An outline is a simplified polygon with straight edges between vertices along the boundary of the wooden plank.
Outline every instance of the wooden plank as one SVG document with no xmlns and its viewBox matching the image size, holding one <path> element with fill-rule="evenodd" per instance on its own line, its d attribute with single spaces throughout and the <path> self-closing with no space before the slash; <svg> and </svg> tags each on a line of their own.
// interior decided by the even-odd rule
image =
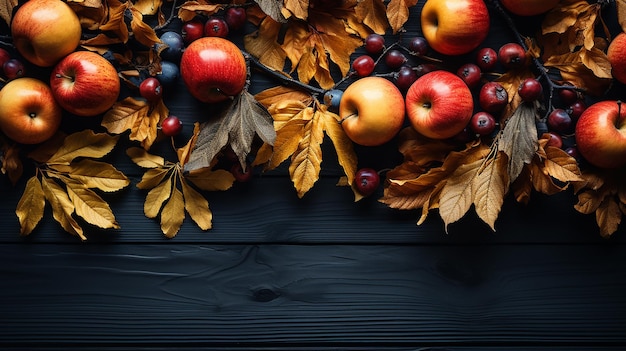
<svg viewBox="0 0 626 351">
<path fill-rule="evenodd" d="M 139 346 L 183 345 L 266 347 L 278 345 L 330 347 L 334 345 L 391 347 L 508 345 L 529 346 L 626 346 L 626 257 L 623 245 L 436 245 L 432 246 L 256 245 L 211 246 L 207 245 L 5 245 L 0 246 L 1 267 L 0 298 L 0 345 L 46 346 L 56 343 L 64 345 Z"/>
</svg>

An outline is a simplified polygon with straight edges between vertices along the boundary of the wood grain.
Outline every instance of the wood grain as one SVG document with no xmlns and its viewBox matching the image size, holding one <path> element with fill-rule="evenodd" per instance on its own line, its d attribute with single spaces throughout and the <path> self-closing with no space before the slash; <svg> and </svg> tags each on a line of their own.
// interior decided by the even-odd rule
<svg viewBox="0 0 626 351">
<path fill-rule="evenodd" d="M 125 346 L 204 345 L 257 347 L 274 345 L 326 347 L 336 345 L 369 347 L 377 345 L 411 347 L 433 344 L 465 346 L 488 344 L 566 346 L 626 346 L 626 259 L 623 246 L 603 245 L 554 246 L 550 245 L 439 245 L 435 246 L 329 245 L 95 245 L 0 245 L 1 269 L 0 298 L 3 302 L 0 320 L 0 345 L 39 344 Z"/>
</svg>

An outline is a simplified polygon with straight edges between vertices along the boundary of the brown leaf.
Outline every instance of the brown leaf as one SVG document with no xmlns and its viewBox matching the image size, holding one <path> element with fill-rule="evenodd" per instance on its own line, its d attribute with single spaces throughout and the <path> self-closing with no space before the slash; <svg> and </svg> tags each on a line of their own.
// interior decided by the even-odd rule
<svg viewBox="0 0 626 351">
<path fill-rule="evenodd" d="M 474 198 L 475 210 L 479 217 L 495 232 L 495 223 L 501 210 L 504 200 L 509 188 L 508 165 L 508 159 L 506 155 L 502 153 L 498 153 L 493 159 L 489 159 L 484 167 L 474 180 L 474 187 L 475 191 Z"/>
<path fill-rule="evenodd" d="M 108 229 L 112 228 L 116 229 L 120 228 L 110 207 L 106 201 L 91 189 L 89 189 L 79 182 L 66 182 L 67 190 L 68 195 L 74 206 L 77 215 L 83 218 L 86 222 L 104 229 Z"/>
<path fill-rule="evenodd" d="M 146 217 L 151 218 L 156 218 L 161 210 L 164 202 L 170 197 L 172 193 L 173 184 L 172 177 L 167 180 L 160 183 L 155 187 L 150 190 L 147 195 L 146 199 L 144 203 L 144 213 Z"/>
<path fill-rule="evenodd" d="M 1 0 L 0 3 L 0 19 L 2 19 L 8 26 L 11 22 L 12 16 L 14 8 L 18 5 L 18 0 Z"/>
<path fill-rule="evenodd" d="M 61 164 L 68 165 L 75 159 L 79 157 L 100 158 L 111 152 L 117 143 L 119 137 L 109 135 L 105 133 L 97 133 L 87 129 L 82 131 L 73 133 L 65 137 L 62 145 L 46 162 L 50 164 Z"/>
<path fill-rule="evenodd" d="M 184 146 L 177 149 L 176 150 L 178 158 L 180 164 L 184 166 L 188 161 L 193 149 L 194 149 L 200 132 L 200 125 L 198 122 L 194 122 L 194 129 L 192 135 L 188 141 Z M 215 158 L 209 163 L 208 167 L 212 167 Z"/>
<path fill-rule="evenodd" d="M 157 168 L 151 168 L 146 171 L 143 175 L 141 180 L 136 186 L 140 189 L 147 190 L 152 189 L 162 183 L 166 176 L 171 174 L 172 167 L 159 167 Z"/>
<path fill-rule="evenodd" d="M 309 0 L 283 0 L 283 8 L 281 12 L 284 18 L 289 18 L 292 16 L 305 21 L 308 19 Z"/>
<path fill-rule="evenodd" d="M 600 235 L 603 237 L 608 237 L 617 231 L 622 218 L 622 212 L 617 201 L 616 202 L 614 197 L 607 197 L 602 202 L 596 211 L 596 221 L 600 229 Z"/>
<path fill-rule="evenodd" d="M 357 171 L 357 156 L 354 150 L 354 144 L 347 136 L 339 123 L 340 117 L 334 113 L 328 111 L 326 105 L 317 104 L 317 108 L 320 113 L 320 117 L 324 125 L 323 130 L 329 137 L 333 143 L 339 162 L 347 178 L 348 185 L 352 185 L 354 177 Z"/>
<path fill-rule="evenodd" d="M 138 0 L 133 3 L 133 8 L 137 10 L 142 15 L 152 16 L 156 14 L 159 10 L 162 4 L 162 0 Z"/>
<path fill-rule="evenodd" d="M 178 232 L 185 218 L 185 207 L 182 192 L 177 188 L 175 186 L 170 196 L 167 200 L 161 212 L 161 229 L 164 235 L 168 238 L 173 238 Z"/>
<path fill-rule="evenodd" d="M 226 170 L 220 169 L 213 170 L 209 168 L 202 168 L 195 170 L 183 174 L 185 179 L 191 182 L 200 189 L 207 191 L 222 191 L 230 189 L 234 183 L 235 179 L 232 173 Z"/>
<path fill-rule="evenodd" d="M 389 26 L 389 23 L 387 17 L 387 9 L 384 2 L 381 0 L 363 0 L 358 2 L 355 8 L 356 15 L 361 18 L 363 23 L 373 30 L 373 32 L 383 35 Z M 394 35 L 396 32 L 394 29 Z"/>
<path fill-rule="evenodd" d="M 544 172 L 550 176 L 562 182 L 579 182 L 583 181 L 577 160 L 572 157 L 564 150 L 560 148 L 550 146 L 545 149 L 547 159 L 544 160 Z"/>
<path fill-rule="evenodd" d="M 139 166 L 145 168 L 154 168 L 161 167 L 165 166 L 165 159 L 161 156 L 151 154 L 146 150 L 142 148 L 136 147 L 128 148 L 126 152 L 133 162 Z"/>
<path fill-rule="evenodd" d="M 281 85 L 264 90 L 254 95 L 255 99 L 264 106 L 269 109 L 273 105 L 283 102 L 290 101 L 299 101 L 306 106 L 310 105 L 313 101 L 311 94 L 305 91 L 291 88 Z"/>
<path fill-rule="evenodd" d="M 268 16 L 263 19 L 259 26 L 259 30 L 244 36 L 244 46 L 246 51 L 258 59 L 260 63 L 268 67 L 277 71 L 281 71 L 284 69 L 287 56 L 286 52 L 278 42 L 278 38 L 282 32 L 282 24 Z"/>
<path fill-rule="evenodd" d="M 398 138 L 400 143 L 399 150 L 403 155 L 405 160 L 414 162 L 418 165 L 425 166 L 435 162 L 443 162 L 447 155 L 457 147 L 456 143 L 451 142 L 444 140 L 440 140 L 430 139 L 423 136 L 411 127 L 406 127 L 400 131 Z"/>
<path fill-rule="evenodd" d="M 213 4 L 203 0 L 188 0 L 183 3 L 179 8 L 178 17 L 181 21 L 186 22 L 191 20 L 199 14 L 202 14 L 206 16 L 210 16 L 216 13 L 223 8 L 223 4 Z"/>
<path fill-rule="evenodd" d="M 403 27 L 409 18 L 410 13 L 409 8 L 417 5 L 419 0 L 390 0 L 387 6 L 386 13 L 390 25 L 392 29 L 392 33 L 395 34 L 399 32 Z"/>
<path fill-rule="evenodd" d="M 89 159 L 83 159 L 72 164 L 69 174 L 70 178 L 74 179 L 89 188 L 96 188 L 105 192 L 112 192 L 120 190 L 129 185 L 130 181 L 122 172 L 118 170 L 112 165 L 105 162 L 97 161 Z"/>
<path fill-rule="evenodd" d="M 283 8 L 283 2 L 279 0 L 253 0 L 258 6 L 263 13 L 264 16 L 268 16 L 274 20 L 274 21 L 283 23 L 287 21 L 286 20 L 282 12 Z"/>
<path fill-rule="evenodd" d="M 72 215 L 75 209 L 73 204 L 65 190 L 61 186 L 56 183 L 54 179 L 44 177 L 42 180 L 42 188 L 46 199 L 51 206 L 53 213 L 53 217 L 62 227 L 68 233 L 79 236 L 82 240 L 86 240 L 83 230 Z"/>
<path fill-rule="evenodd" d="M 106 23 L 104 23 L 99 26 L 99 30 L 108 37 L 116 37 L 120 42 L 125 43 L 129 41 L 129 31 L 124 19 L 125 12 L 131 5 L 130 3 L 122 2 L 119 0 L 107 0 L 108 7 L 109 11 L 106 17 Z M 92 42 L 90 45 L 94 45 Z"/>
<path fill-rule="evenodd" d="M 43 217 L 45 205 L 45 197 L 40 180 L 35 175 L 27 181 L 26 186 L 16 208 L 16 212 L 20 225 L 20 235 L 27 236 L 35 229 Z"/>
<path fill-rule="evenodd" d="M 20 148 L 18 144 L 13 144 L 11 145 L 3 145 L 2 149 L 3 149 L 0 153 L 1 166 L 1 170 L 2 174 L 7 174 L 9 179 L 14 186 L 21 177 L 23 173 L 23 165 L 22 161 L 20 157 Z"/>
<path fill-rule="evenodd" d="M 209 208 L 209 203 L 203 196 L 184 181 L 183 179 L 181 183 L 185 206 L 185 209 L 195 223 L 203 230 L 209 230 L 212 226 L 212 213 Z"/>
<path fill-rule="evenodd" d="M 615 2 L 617 10 L 617 12 L 618 22 L 622 29 L 622 31 L 626 32 L 626 0 L 616 0 Z"/>
<path fill-rule="evenodd" d="M 539 117 L 537 108 L 534 104 L 526 103 L 521 103 L 515 111 L 512 116 L 508 118 L 502 132 L 498 145 L 498 150 L 504 152 L 507 156 L 509 160 L 508 165 L 508 178 L 513 182 L 521 172 L 524 166 L 531 163 L 538 148 L 538 141 L 536 125 L 536 119 Z"/>
<path fill-rule="evenodd" d="M 156 34 L 154 30 L 150 25 L 143 21 L 143 16 L 141 12 L 137 9 L 135 7 L 131 7 L 132 19 L 130 24 L 134 38 L 139 42 L 149 48 L 155 44 L 162 42 Z"/>
<path fill-rule="evenodd" d="M 189 171 L 210 166 L 216 155 L 221 151 L 224 146 L 229 145 L 238 157 L 241 164 L 245 170 L 247 155 L 251 152 L 253 139 L 257 136 L 265 143 L 273 144 L 276 137 L 272 118 L 268 111 L 259 103 L 255 99 L 251 94 L 245 90 L 235 97 L 227 108 L 216 118 L 203 123 L 196 142 L 188 162 L 184 165 L 185 171 Z"/>
<path fill-rule="evenodd" d="M 158 124 L 169 115 L 169 111 L 161 99 L 152 109 L 148 103 L 142 100 L 137 100 L 132 97 L 128 97 L 113 105 L 111 109 L 104 114 L 101 125 L 106 128 L 109 133 L 116 134 L 121 134 L 130 129 L 129 139 L 140 142 L 145 149 L 149 149 L 157 138 L 158 128 Z"/>
<path fill-rule="evenodd" d="M 604 200 L 605 196 L 589 190 L 578 193 L 578 200 L 577 204 L 573 207 L 579 212 L 585 214 L 590 214 L 595 212 L 599 207 Z"/>
<path fill-rule="evenodd" d="M 315 111 L 311 120 L 305 124 L 303 137 L 291 158 L 291 163 L 289 169 L 290 176 L 299 197 L 303 197 L 313 186 L 319 178 L 319 173 L 321 169 L 322 155 L 321 145 L 324 139 L 323 124 L 322 118 L 319 111 Z"/>
</svg>

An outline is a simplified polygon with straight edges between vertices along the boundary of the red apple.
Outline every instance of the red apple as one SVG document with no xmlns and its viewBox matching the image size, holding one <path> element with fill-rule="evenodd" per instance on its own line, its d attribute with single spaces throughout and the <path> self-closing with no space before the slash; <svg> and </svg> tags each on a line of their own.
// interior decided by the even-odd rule
<svg viewBox="0 0 626 351">
<path fill-rule="evenodd" d="M 621 106 L 620 102 L 612 100 L 603 100 L 595 103 L 586 108 L 580 117 L 576 125 L 575 136 L 577 148 L 583 158 L 587 160 L 590 164 L 603 168 L 617 168 L 626 165 L 626 106 Z"/>
<path fill-rule="evenodd" d="M 76 51 L 63 58 L 53 69 L 50 78 L 50 83 L 55 99 L 66 111 L 79 116 L 94 116 L 105 112 L 117 101 L 120 91 L 120 80 L 116 69 L 109 61 L 97 53 L 89 51 Z"/>
<path fill-rule="evenodd" d="M 64 1 L 56 0 L 29 0 L 19 7 L 12 19 L 11 28 L 11 33 L 14 45 L 20 54 L 33 64 L 43 67 L 50 67 L 77 48 L 81 37 L 82 29 L 77 15 Z"/>
<path fill-rule="evenodd" d="M 607 50 L 607 58 L 611 65 L 612 69 L 612 74 L 615 79 L 621 83 L 626 84 L 626 32 L 622 32 L 615 36 L 612 41 L 611 41 Z"/>
<path fill-rule="evenodd" d="M 461 78 L 451 72 L 441 70 L 428 73 L 417 79 L 406 93 L 406 107 L 408 118 L 412 125 L 420 134 L 433 139 L 444 139 L 452 137 L 461 132 L 467 125 L 473 114 L 474 107 L 472 94 L 469 88 Z"/>
<path fill-rule="evenodd" d="M 56 133 L 60 125 L 62 117 L 62 109 L 56 102 L 49 86 L 39 79 L 24 77 L 9 81 L 0 91 L 0 128 L 5 135 L 16 142 L 24 144 L 37 144 L 47 140 Z"/>
<path fill-rule="evenodd" d="M 422 32 L 430 47 L 442 54 L 449 55 L 460 55 L 468 53 L 478 47 L 486 39 L 490 26 L 489 12 L 483 0 L 427 0 L 421 12 L 421 20 Z"/>
<path fill-rule="evenodd" d="M 558 4 L 560 0 L 501 0 L 502 6 L 513 14 L 521 16 L 532 16 L 542 14 L 552 9 Z"/>
<path fill-rule="evenodd" d="M 403 95 L 393 82 L 381 77 L 370 76 L 359 79 L 348 86 L 342 95 L 339 108 L 339 115 L 341 119 L 341 124 L 346 134 L 353 142 L 365 146 L 374 146 L 381 145 L 391 140 L 401 129 L 405 119 L 405 108 Z"/>
<path fill-rule="evenodd" d="M 187 88 L 194 97 L 203 102 L 214 103 L 224 101 L 240 93 L 246 84 L 247 74 L 246 61 L 240 49 L 229 40 L 218 37 L 204 37 L 196 40 L 189 45 L 184 52 L 180 64 L 180 73 Z"/>
</svg>

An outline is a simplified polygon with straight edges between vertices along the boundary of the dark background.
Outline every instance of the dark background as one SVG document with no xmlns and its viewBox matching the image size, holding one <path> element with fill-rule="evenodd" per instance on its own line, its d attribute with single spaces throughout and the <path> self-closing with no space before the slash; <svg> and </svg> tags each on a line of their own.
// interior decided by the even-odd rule
<svg viewBox="0 0 626 351">
<path fill-rule="evenodd" d="M 577 197 L 569 191 L 550 197 L 534 193 L 528 206 L 508 200 L 503 208 L 494 233 L 471 213 L 445 230 L 435 211 L 421 227 L 416 225 L 420 212 L 391 210 L 376 200 L 382 191 L 355 204 L 351 189 L 335 185 L 342 174 L 329 139 L 324 145 L 321 177 L 312 190 L 299 200 L 288 176 L 287 165 L 266 174 L 256 169 L 254 178 L 227 191 L 205 194 L 213 214 L 213 230 L 201 232 L 188 217 L 175 239 L 165 239 L 157 221 L 143 217 L 145 192 L 134 187 L 143 173 L 125 154 L 124 142 L 107 158 L 131 179 L 131 186 L 118 193 L 105 195 L 123 229 L 102 231 L 85 224 L 87 243 L 64 232 L 53 219 L 48 206 L 43 223 L 28 237 L 19 237 L 19 225 L 14 212 L 26 179 L 14 186 L 5 178 L 0 179 L 0 350 L 82 350 L 131 349 L 154 350 L 522 350 L 626 350 L 626 247 L 623 227 L 609 239 L 601 238 L 593 215 L 582 215 L 573 209 Z M 190 97 L 181 84 L 166 94 L 166 105 L 185 122 L 188 134 L 193 121 L 201 119 L 201 105 Z M 377 148 L 357 147 L 360 165 L 380 169 L 396 166 L 400 159 L 395 141 Z M 484 45 L 496 48 L 513 37 L 498 15 L 492 11 L 492 31 Z M 412 9 L 404 39 L 418 34 L 421 3 Z M 98 126 L 98 122 L 65 116 L 64 128 L 71 130 Z M 537 18 L 514 18 L 522 33 L 531 34 L 540 22 Z M 255 73 L 251 92 L 257 92 L 278 83 Z M 157 144 L 152 152 L 167 155 L 168 141 Z M 607 21 L 615 23 L 614 10 L 606 11 Z M 621 87 L 614 87 L 610 94 L 620 95 Z M 241 34 L 230 37 L 240 44 Z M 469 55 L 458 62 L 471 60 Z"/>
</svg>

